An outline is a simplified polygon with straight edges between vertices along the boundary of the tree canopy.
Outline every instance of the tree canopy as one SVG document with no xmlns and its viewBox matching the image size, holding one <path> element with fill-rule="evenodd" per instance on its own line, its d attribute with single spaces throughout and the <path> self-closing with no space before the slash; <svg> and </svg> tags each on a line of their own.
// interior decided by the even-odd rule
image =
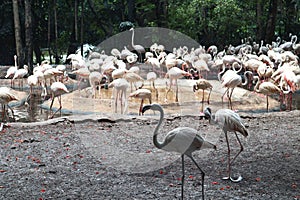
<svg viewBox="0 0 300 200">
<path fill-rule="evenodd" d="M 286 39 L 290 33 L 298 35 L 300 30 L 300 13 L 299 8 L 300 2 L 296 0 L 256 0 L 252 1 L 238 0 L 126 0 L 30 0 L 23 1 L 16 0 L 2 0 L 0 7 L 0 43 L 2 47 L 0 51 L 0 64 L 13 64 L 13 55 L 22 53 L 20 63 L 27 63 L 32 66 L 32 58 L 35 54 L 33 62 L 40 63 L 45 54 L 51 54 L 54 58 L 51 62 L 56 63 L 63 62 L 61 55 L 72 53 L 83 43 L 96 45 L 111 36 L 132 27 L 162 27 L 172 29 L 183 33 L 205 46 L 213 44 L 222 48 L 229 44 L 236 45 L 246 38 L 258 42 L 262 40 L 270 42 L 278 36 Z M 20 28 L 19 33 L 19 40 L 17 40 L 16 23 L 14 17 L 19 19 Z M 13 3 L 18 6 L 18 11 L 13 7 Z M 17 42 L 21 49 L 17 50 Z"/>
</svg>

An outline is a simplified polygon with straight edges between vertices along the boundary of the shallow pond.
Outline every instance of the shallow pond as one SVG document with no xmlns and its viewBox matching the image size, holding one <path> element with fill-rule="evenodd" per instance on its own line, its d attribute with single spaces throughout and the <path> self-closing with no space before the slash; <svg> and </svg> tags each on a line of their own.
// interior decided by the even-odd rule
<svg viewBox="0 0 300 200">
<path fill-rule="evenodd" d="M 152 90 L 152 103 L 157 103 L 162 104 L 167 114 L 195 115 L 199 115 L 203 109 L 209 105 L 205 101 L 203 107 L 201 103 L 202 95 L 202 91 L 193 92 L 192 87 L 196 80 L 192 80 L 182 79 L 178 80 L 178 102 L 175 101 L 175 87 L 173 84 L 166 100 L 166 91 L 169 83 L 169 79 L 159 78 L 155 81 L 158 96 L 149 81 L 144 81 L 144 88 Z M 66 84 L 70 92 L 62 96 L 62 109 L 61 116 L 66 116 L 76 114 L 109 113 L 115 113 L 115 95 L 112 88 L 106 89 L 102 87 L 100 91 L 101 97 L 96 92 L 96 98 L 91 97 L 92 92 L 86 81 L 80 85 L 80 92 L 78 89 L 77 80 L 72 80 Z M 25 89 L 13 88 L 17 91 L 22 91 L 26 93 L 21 102 L 13 102 L 10 104 L 13 108 L 15 117 L 15 121 L 24 122 L 46 121 L 52 114 L 49 109 L 51 101 L 49 95 L 46 100 L 41 97 L 41 92 L 40 87 L 36 87 L 31 98 L 28 97 L 29 91 L 28 85 L 23 88 Z M 236 88 L 233 93 L 233 109 L 245 112 L 266 112 L 266 101 L 264 96 L 241 88 Z M 221 103 L 221 97 L 224 91 L 219 82 L 215 80 L 210 80 L 213 86 L 209 107 L 210 106 L 214 111 L 220 108 L 227 108 L 227 99 L 224 97 L 224 104 Z M 134 98 L 128 98 L 131 89 L 129 88 L 127 92 L 127 108 L 125 112 L 126 115 L 138 115 L 141 100 Z M 278 96 L 275 96 L 270 102 L 270 111 L 280 111 L 279 104 L 277 100 Z M 300 109 L 300 97 L 299 91 L 293 95 L 293 109 Z M 10 81 L 1 79 L 0 86 L 10 86 Z M 55 98 L 53 106 L 54 111 L 58 106 L 58 102 Z M 141 70 L 141 76 L 145 78 L 148 71 Z M 207 99 L 208 91 L 205 91 L 205 100 Z M 148 104 L 149 100 L 145 99 L 144 104 Z M 118 112 L 120 114 L 120 105 L 117 106 Z M 53 117 L 60 117 L 59 112 Z M 215 73 L 209 77 L 214 79 Z M 24 102 L 27 95 L 27 103 Z M 138 81 L 137 86 L 142 84 Z"/>
</svg>

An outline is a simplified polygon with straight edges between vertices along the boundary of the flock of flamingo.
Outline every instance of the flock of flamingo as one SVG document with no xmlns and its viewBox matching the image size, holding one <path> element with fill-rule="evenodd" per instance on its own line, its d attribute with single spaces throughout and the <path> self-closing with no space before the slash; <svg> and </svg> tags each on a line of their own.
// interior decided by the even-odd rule
<svg viewBox="0 0 300 200">
<path fill-rule="evenodd" d="M 121 50 L 113 48 L 109 55 L 104 52 L 89 51 L 88 56 L 84 58 L 79 51 L 67 57 L 71 64 L 71 70 L 64 65 L 51 66 L 49 62 L 45 61 L 33 69 L 33 74 L 28 76 L 28 67 L 18 68 L 15 58 L 15 66 L 8 69 L 6 78 L 11 78 L 11 87 L 14 87 L 14 80 L 19 78 L 19 88 L 23 88 L 23 78 L 28 77 L 27 81 L 31 95 L 34 91 L 35 86 L 41 88 L 41 94 L 44 98 L 50 92 L 52 100 L 50 110 L 52 109 L 54 98 L 58 98 L 60 107 L 53 113 L 51 118 L 62 108 L 61 95 L 69 92 L 64 82 L 71 74 L 78 76 L 78 89 L 81 90 L 81 84 L 84 80 L 89 83 L 92 90 L 92 98 L 101 98 L 101 87 L 114 88 L 114 112 L 126 113 L 128 97 L 142 99 L 138 114 L 143 114 L 148 109 L 160 111 L 160 119 L 154 132 L 153 140 L 156 147 L 167 151 L 179 152 L 182 156 L 183 175 L 182 180 L 182 199 L 183 197 L 184 173 L 184 155 L 190 157 L 202 174 L 202 196 L 204 200 L 204 173 L 192 156 L 192 152 L 205 148 L 216 148 L 215 146 L 202 138 L 194 129 L 187 127 L 176 128 L 167 135 L 162 143 L 157 140 L 158 131 L 164 117 L 164 112 L 162 106 L 158 104 L 152 104 L 152 95 L 158 98 L 159 94 L 155 81 L 159 78 L 169 80 L 164 96 L 165 101 L 168 102 L 168 94 L 175 85 L 175 102 L 178 102 L 178 79 L 194 79 L 195 83 L 191 89 L 193 91 L 202 90 L 202 105 L 201 110 L 206 118 L 212 123 L 218 123 L 222 128 L 225 135 L 228 148 L 228 176 L 224 178 L 238 183 L 242 178 L 232 179 L 231 174 L 231 165 L 244 148 L 241 143 L 236 131 L 246 137 L 248 133 L 240 117 L 233 109 L 231 97 L 235 88 L 239 86 L 243 86 L 249 89 L 267 96 L 267 110 L 269 109 L 268 96 L 278 94 L 282 105 L 286 104 L 288 109 L 292 110 L 292 94 L 298 89 L 300 82 L 300 72 L 299 63 L 300 45 L 297 41 L 297 35 L 291 35 L 290 41 L 281 42 L 279 38 L 271 44 L 258 44 L 248 40 L 237 46 L 231 46 L 219 52 L 217 47 L 213 45 L 207 48 L 201 46 L 189 49 L 185 46 L 176 48 L 168 52 L 163 45 L 155 43 L 148 48 L 134 44 L 134 29 L 130 29 L 132 33 L 132 42 L 130 48 L 125 47 Z M 209 99 L 213 86 L 207 78 L 207 74 L 214 69 L 219 70 L 218 79 L 226 90 L 222 96 L 222 102 L 226 94 L 228 98 L 228 109 L 220 109 L 213 116 L 210 108 L 203 109 L 205 90 L 209 90 L 207 103 L 209 104 Z M 8 87 L 0 87 L 0 99 L 2 106 L 2 120 L 8 119 L 6 107 L 13 111 L 7 104 L 11 101 L 19 100 Z M 234 132 L 240 147 L 239 153 L 230 159 L 230 150 L 227 132 Z M 140 66 L 149 69 L 144 79 L 141 73 Z M 143 105 L 145 99 L 149 100 L 150 105 Z M 145 81 L 149 81 L 149 88 L 145 88 Z M 190 143 L 183 143 L 182 139 L 189 139 Z M 126 95 L 130 89 L 130 95 Z"/>
<path fill-rule="evenodd" d="M 189 79 L 196 79 L 195 84 L 192 89 L 195 93 L 198 89 L 203 91 L 202 104 L 201 112 L 203 110 L 204 94 L 204 90 L 212 91 L 213 87 L 209 80 L 206 79 L 208 73 L 214 69 L 219 69 L 218 78 L 222 85 L 226 89 L 222 96 L 221 102 L 227 94 L 229 106 L 232 110 L 232 103 L 231 99 L 234 89 L 239 86 L 244 86 L 259 93 L 266 95 L 267 103 L 267 111 L 269 107 L 268 97 L 273 94 L 279 94 L 281 105 L 285 105 L 288 109 L 292 110 L 292 95 L 297 89 L 300 82 L 300 71 L 298 61 L 298 56 L 300 52 L 300 45 L 297 41 L 297 35 L 291 35 L 290 41 L 282 42 L 278 39 L 270 44 L 263 45 L 263 42 L 259 45 L 254 42 L 244 42 L 236 47 L 231 45 L 227 48 L 219 52 L 217 47 L 213 45 L 207 48 L 201 46 L 189 49 L 185 46 L 173 49 L 172 51 L 167 51 L 163 45 L 155 43 L 148 48 L 138 45 L 134 43 L 134 29 L 131 28 L 132 38 L 130 47 L 120 50 L 116 48 L 111 49 L 110 55 L 106 54 L 104 51 L 100 52 L 88 50 L 88 56 L 82 57 L 80 49 L 76 53 L 68 55 L 67 59 L 71 64 L 71 70 L 65 65 L 52 66 L 47 60 L 34 67 L 32 75 L 28 76 L 28 69 L 26 65 L 22 68 L 18 67 L 15 59 L 15 66 L 9 68 L 5 78 L 11 78 L 11 87 L 14 87 L 14 81 L 19 78 L 19 88 L 23 87 L 23 78 L 28 77 L 27 80 L 31 94 L 36 86 L 40 86 L 42 91 L 41 94 L 44 98 L 49 93 L 54 97 L 69 92 L 64 82 L 67 76 L 73 74 L 78 78 L 78 90 L 83 81 L 88 81 L 92 89 L 92 98 L 101 98 L 101 87 L 103 87 L 103 81 L 107 83 L 108 88 L 112 88 L 115 92 L 114 99 L 114 112 L 127 113 L 128 97 L 137 98 L 141 99 L 140 114 L 145 98 L 152 102 L 152 96 L 155 96 L 157 101 L 159 95 L 164 95 L 166 103 L 168 100 L 168 95 L 174 84 L 175 102 L 178 102 L 178 87 L 177 80 L 182 78 Z M 166 90 L 165 94 L 159 94 L 154 82 L 159 78 L 169 79 L 169 84 Z M 5 106 L 11 101 L 17 98 L 0 98 Z M 148 68 L 148 74 L 142 76 L 140 73 L 140 67 Z M 144 88 L 144 81 L 150 82 L 150 88 Z M 126 94 L 130 87 L 130 92 L 129 96 Z M 210 92 L 207 99 L 209 104 Z M 138 88 L 137 82 L 141 83 Z M 7 90 L 3 95 L 6 96 Z M 61 104 L 58 110 L 61 110 Z M 54 86 L 50 87 L 54 82 Z"/>
</svg>

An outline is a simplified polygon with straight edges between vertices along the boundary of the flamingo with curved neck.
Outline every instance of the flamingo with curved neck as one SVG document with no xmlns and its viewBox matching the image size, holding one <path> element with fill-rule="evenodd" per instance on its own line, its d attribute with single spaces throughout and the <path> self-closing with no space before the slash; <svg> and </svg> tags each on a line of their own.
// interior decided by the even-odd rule
<svg viewBox="0 0 300 200">
<path fill-rule="evenodd" d="M 266 95 L 267 107 L 267 113 L 269 110 L 269 96 L 273 94 L 279 94 L 281 92 L 280 88 L 273 83 L 272 82 L 264 81 L 266 82 L 261 82 L 260 78 L 257 76 L 256 76 L 252 79 L 257 80 L 257 82 L 254 88 L 254 91 L 258 93 L 262 93 L 262 94 Z"/>
<path fill-rule="evenodd" d="M 229 105 L 231 108 L 232 110 L 232 103 L 231 99 L 234 88 L 235 88 L 240 85 L 244 86 L 248 84 L 248 80 L 247 75 L 248 74 L 252 75 L 252 72 L 248 71 L 245 71 L 244 74 L 245 80 L 243 83 L 242 79 L 243 78 L 239 75 L 233 70 L 227 70 L 223 76 L 222 75 L 221 82 L 222 86 L 227 88 L 223 94 L 221 98 L 222 102 L 222 106 L 223 104 L 223 99 L 226 93 L 229 101 Z M 231 88 L 231 92 L 230 90 Z"/>
<path fill-rule="evenodd" d="M 158 149 L 162 149 L 166 151 L 172 152 L 176 152 L 181 154 L 182 162 L 182 175 L 181 196 L 183 200 L 184 184 L 184 179 L 185 175 L 184 170 L 184 155 L 188 156 L 194 163 L 200 171 L 202 175 L 202 199 L 204 199 L 204 178 L 205 174 L 194 159 L 192 155 L 193 152 L 199 150 L 207 148 L 211 148 L 216 149 L 215 145 L 209 142 L 204 140 L 198 133 L 198 131 L 192 128 L 186 127 L 179 127 L 174 129 L 167 134 L 163 142 L 158 141 L 158 137 L 159 129 L 163 121 L 164 115 L 164 111 L 162 107 L 158 104 L 153 104 L 149 105 L 145 105 L 142 110 L 142 114 L 148 110 L 154 110 L 160 112 L 160 117 L 159 121 L 154 130 L 153 139 L 153 143 Z"/>
</svg>

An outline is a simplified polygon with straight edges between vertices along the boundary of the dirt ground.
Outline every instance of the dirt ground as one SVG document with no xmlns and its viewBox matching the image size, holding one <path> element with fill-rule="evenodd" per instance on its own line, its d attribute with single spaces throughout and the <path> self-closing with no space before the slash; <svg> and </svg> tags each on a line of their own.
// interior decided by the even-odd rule
<svg viewBox="0 0 300 200">
<path fill-rule="evenodd" d="M 89 199 L 180 199 L 181 189 L 181 162 L 180 155 L 165 153 L 155 148 L 152 142 L 152 136 L 158 117 L 157 113 L 148 112 L 146 116 L 141 117 L 133 116 L 101 115 L 73 116 L 58 118 L 44 122 L 26 123 L 12 123 L 5 125 L 0 137 L 0 199 Z M 179 126 L 187 126 L 197 129 L 200 135 L 216 144 L 217 150 L 202 150 L 194 153 L 194 157 L 206 174 L 204 183 L 206 199 L 266 199 L 287 200 L 300 199 L 300 162 L 299 158 L 300 144 L 300 112 L 296 111 L 253 114 L 249 113 L 239 113 L 247 126 L 249 133 L 247 138 L 240 137 L 244 146 L 244 150 L 233 165 L 233 173 L 243 175 L 243 180 L 237 183 L 221 180 L 226 174 L 227 149 L 224 135 L 221 129 L 196 116 L 166 115 L 160 133 L 162 137 L 169 131 Z M 185 158 L 186 166 L 185 199 L 201 199 L 201 179 L 200 173 L 189 158 Z M 234 136 L 230 137 L 233 154 L 237 152 L 239 147 Z"/>
</svg>

